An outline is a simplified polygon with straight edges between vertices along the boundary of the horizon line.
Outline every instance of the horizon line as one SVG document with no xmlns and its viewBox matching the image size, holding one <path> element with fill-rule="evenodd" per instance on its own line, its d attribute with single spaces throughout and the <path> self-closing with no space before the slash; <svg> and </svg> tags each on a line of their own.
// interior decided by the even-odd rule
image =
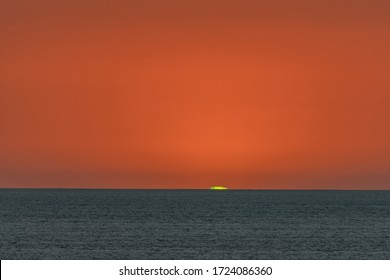
<svg viewBox="0 0 390 280">
<path fill-rule="evenodd" d="M 139 190 L 181 190 L 185 191 L 190 190 L 197 190 L 202 191 L 206 190 L 215 192 L 209 188 L 211 187 L 205 188 L 155 188 L 151 187 L 145 188 L 136 188 L 100 187 L 0 187 L 0 189 L 15 190 L 19 189 L 20 190 L 24 189 L 25 190 L 71 190 Z M 229 188 L 224 191 L 390 191 L 390 187 L 386 188 L 338 188 L 333 187 L 329 188 Z"/>
</svg>

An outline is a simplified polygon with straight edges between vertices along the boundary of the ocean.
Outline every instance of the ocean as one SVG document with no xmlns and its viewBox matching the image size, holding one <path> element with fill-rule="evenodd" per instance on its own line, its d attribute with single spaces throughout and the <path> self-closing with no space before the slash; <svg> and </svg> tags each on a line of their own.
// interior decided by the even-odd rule
<svg viewBox="0 0 390 280">
<path fill-rule="evenodd" d="M 309 259 L 390 259 L 390 191 L 238 191 L 184 190 L 87 190 L 53 189 L 0 189 L 0 259 L 147 259 Z"/>
</svg>

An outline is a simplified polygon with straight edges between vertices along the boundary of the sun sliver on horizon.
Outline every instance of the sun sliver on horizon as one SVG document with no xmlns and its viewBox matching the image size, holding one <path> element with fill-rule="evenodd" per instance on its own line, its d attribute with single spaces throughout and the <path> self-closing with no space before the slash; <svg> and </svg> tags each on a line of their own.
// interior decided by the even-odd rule
<svg viewBox="0 0 390 280">
<path fill-rule="evenodd" d="M 228 188 L 224 186 L 219 185 L 215 185 L 215 186 L 210 187 L 210 190 L 228 190 Z"/>
</svg>

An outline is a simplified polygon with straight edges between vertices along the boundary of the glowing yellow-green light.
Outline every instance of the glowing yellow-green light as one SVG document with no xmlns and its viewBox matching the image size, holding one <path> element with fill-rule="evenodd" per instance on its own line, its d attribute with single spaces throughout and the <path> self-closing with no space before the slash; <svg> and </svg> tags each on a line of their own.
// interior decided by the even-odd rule
<svg viewBox="0 0 390 280">
<path fill-rule="evenodd" d="M 223 186 L 213 186 L 209 189 L 214 190 L 226 190 L 229 189 Z"/>
</svg>

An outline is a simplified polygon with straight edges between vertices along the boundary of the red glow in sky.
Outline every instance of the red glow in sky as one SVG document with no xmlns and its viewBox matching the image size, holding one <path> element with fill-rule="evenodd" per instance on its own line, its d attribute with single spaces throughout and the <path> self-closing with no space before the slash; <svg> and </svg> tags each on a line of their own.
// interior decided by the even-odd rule
<svg viewBox="0 0 390 280">
<path fill-rule="evenodd" d="M 378 0 L 364 1 L 208 0 L 79 1 L 59 0 L 1 0 L 0 10 L 0 187 L 170 188 L 206 188 L 219 183 L 238 189 L 254 188 L 313 189 L 321 188 L 342 189 L 390 189 L 390 16 L 390 2 Z"/>
</svg>

